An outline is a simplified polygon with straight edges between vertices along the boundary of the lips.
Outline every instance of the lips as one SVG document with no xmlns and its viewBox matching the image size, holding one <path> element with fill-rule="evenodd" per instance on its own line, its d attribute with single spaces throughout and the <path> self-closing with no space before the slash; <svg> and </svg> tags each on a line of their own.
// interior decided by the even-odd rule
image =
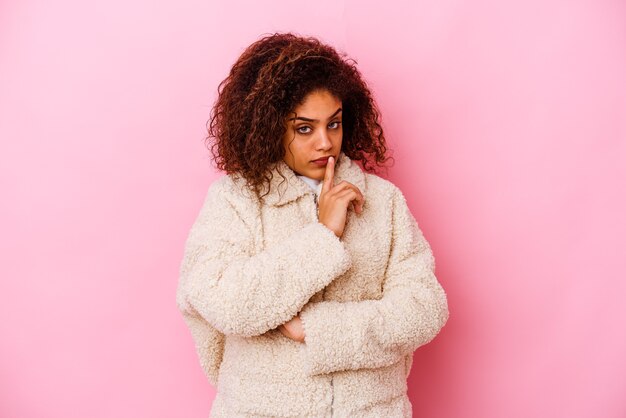
<svg viewBox="0 0 626 418">
<path fill-rule="evenodd" d="M 314 160 L 312 161 L 314 162 L 327 162 L 330 156 L 328 156 L 326 157 L 321 158 Z"/>
</svg>

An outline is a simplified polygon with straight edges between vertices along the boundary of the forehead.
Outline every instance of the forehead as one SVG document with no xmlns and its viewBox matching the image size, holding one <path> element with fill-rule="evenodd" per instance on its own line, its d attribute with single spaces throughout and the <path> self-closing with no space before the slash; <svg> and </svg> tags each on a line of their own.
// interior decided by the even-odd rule
<svg viewBox="0 0 626 418">
<path fill-rule="evenodd" d="M 304 116 L 312 118 L 324 118 L 333 114 L 342 104 L 341 100 L 328 91 L 326 90 L 318 90 L 310 93 L 305 97 L 301 104 L 297 105 L 293 110 L 300 116 Z"/>
</svg>

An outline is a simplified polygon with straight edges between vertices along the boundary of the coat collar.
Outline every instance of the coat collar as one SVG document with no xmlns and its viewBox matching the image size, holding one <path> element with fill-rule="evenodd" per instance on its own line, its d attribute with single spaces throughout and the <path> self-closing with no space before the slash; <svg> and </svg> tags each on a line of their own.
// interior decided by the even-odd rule
<svg viewBox="0 0 626 418">
<path fill-rule="evenodd" d="M 312 188 L 301 179 L 297 175 L 282 159 L 276 163 L 271 172 L 270 191 L 262 199 L 266 204 L 278 206 L 288 203 L 308 193 L 313 193 Z M 339 155 L 335 168 L 334 179 L 334 185 L 344 180 L 356 185 L 363 193 L 365 188 L 365 174 L 361 168 L 342 151 Z M 317 187 L 316 194 L 319 195 L 324 182 L 323 179 Z M 267 192 L 267 184 L 262 188 L 261 197 Z M 279 174 L 282 173 L 285 179 Z"/>
</svg>

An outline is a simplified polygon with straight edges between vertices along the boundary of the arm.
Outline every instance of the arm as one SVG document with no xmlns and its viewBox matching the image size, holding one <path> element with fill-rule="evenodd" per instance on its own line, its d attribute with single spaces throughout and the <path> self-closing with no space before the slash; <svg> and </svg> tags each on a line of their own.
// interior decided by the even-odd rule
<svg viewBox="0 0 626 418">
<path fill-rule="evenodd" d="M 396 188 L 392 202 L 392 243 L 383 286 L 383 295 L 381 299 L 352 302 L 325 301 L 307 304 L 300 313 L 305 333 L 304 350 L 308 375 L 320 374 L 343 370 L 384 367 L 393 364 L 434 338 L 447 321 L 449 314 L 445 292 L 434 275 L 435 263 L 431 249 L 412 215 L 400 190 Z"/>
<path fill-rule="evenodd" d="M 253 234 L 229 200 L 226 182 L 220 179 L 210 187 L 204 203 L 186 241 L 177 294 L 177 305 L 182 312 L 188 314 L 196 313 L 223 334 L 236 334 L 244 336 L 260 335 L 287 321 L 297 313 L 313 295 L 350 267 L 349 255 L 342 242 L 323 224 L 316 222 L 309 223 L 280 242 L 253 255 L 252 251 L 254 239 Z"/>
<path fill-rule="evenodd" d="M 191 333 L 197 356 L 204 374 L 210 383 L 215 387 L 217 386 L 219 371 L 223 357 L 224 341 L 224 335 L 213 327 L 205 320 L 197 314 L 184 312 L 183 319 Z"/>
</svg>

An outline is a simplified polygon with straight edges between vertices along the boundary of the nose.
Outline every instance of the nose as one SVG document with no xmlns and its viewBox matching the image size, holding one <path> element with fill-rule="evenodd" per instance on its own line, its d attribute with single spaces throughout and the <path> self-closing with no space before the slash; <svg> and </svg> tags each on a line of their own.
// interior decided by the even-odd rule
<svg viewBox="0 0 626 418">
<path fill-rule="evenodd" d="M 326 130 L 322 129 L 318 137 L 316 145 L 317 146 L 317 150 L 327 150 L 332 148 L 332 143 Z"/>
</svg>

